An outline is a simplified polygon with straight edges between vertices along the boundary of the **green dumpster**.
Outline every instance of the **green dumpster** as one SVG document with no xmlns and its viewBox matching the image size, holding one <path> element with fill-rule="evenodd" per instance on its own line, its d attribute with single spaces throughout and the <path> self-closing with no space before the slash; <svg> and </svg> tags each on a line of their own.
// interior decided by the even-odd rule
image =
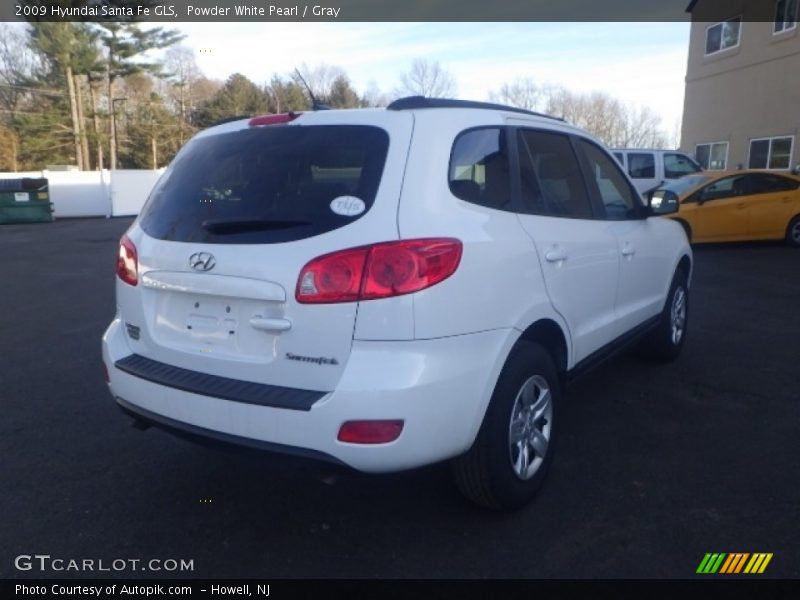
<svg viewBox="0 0 800 600">
<path fill-rule="evenodd" d="M 22 178 L 18 179 L 0 179 L 0 224 L 13 223 L 44 222 L 53 221 L 53 210 L 49 195 L 48 180 L 44 178 Z"/>
</svg>

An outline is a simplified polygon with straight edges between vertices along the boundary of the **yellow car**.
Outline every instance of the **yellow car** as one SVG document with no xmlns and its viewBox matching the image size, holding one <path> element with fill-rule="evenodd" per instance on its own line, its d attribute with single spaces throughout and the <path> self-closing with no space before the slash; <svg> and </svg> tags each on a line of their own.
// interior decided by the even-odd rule
<svg viewBox="0 0 800 600">
<path fill-rule="evenodd" d="M 689 175 L 661 186 L 651 193 L 656 203 L 679 201 L 679 211 L 671 217 L 683 225 L 691 242 L 719 242 L 774 239 L 784 239 L 791 245 L 800 247 L 800 177 L 788 174 L 757 170 L 740 170 L 731 172 L 705 172 Z"/>
</svg>

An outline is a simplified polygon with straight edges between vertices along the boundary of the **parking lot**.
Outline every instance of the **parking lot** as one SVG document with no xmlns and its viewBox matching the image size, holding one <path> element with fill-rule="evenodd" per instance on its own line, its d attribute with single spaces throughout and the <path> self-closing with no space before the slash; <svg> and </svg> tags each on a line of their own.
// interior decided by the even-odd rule
<svg viewBox="0 0 800 600">
<path fill-rule="evenodd" d="M 696 247 L 689 332 L 682 358 L 670 366 L 651 365 L 628 354 L 615 359 L 567 390 L 559 446 L 547 484 L 535 502 L 520 512 L 502 515 L 475 509 L 454 490 L 445 464 L 398 475 L 369 476 L 277 456 L 236 454 L 197 446 L 154 429 L 138 432 L 115 406 L 104 384 L 99 340 L 114 312 L 114 266 L 118 240 L 131 219 L 88 219 L 0 227 L 0 482 L 1 577 L 67 575 L 15 570 L 14 556 L 35 553 L 75 559 L 192 559 L 195 569 L 187 577 L 638 578 L 690 578 L 706 552 L 774 552 L 765 577 L 800 577 L 800 306 L 800 252 L 775 243 Z"/>
</svg>

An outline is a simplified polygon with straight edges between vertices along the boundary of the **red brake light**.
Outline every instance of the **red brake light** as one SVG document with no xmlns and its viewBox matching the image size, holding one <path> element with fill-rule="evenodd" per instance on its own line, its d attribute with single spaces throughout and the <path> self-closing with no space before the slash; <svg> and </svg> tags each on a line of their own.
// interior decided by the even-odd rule
<svg viewBox="0 0 800 600">
<path fill-rule="evenodd" d="M 320 257 L 309 262 L 302 270 L 297 284 L 296 297 L 300 302 L 315 303 L 328 303 L 357 301 L 363 277 L 364 266 L 369 250 L 368 246 L 338 252 Z"/>
<path fill-rule="evenodd" d="M 290 122 L 299 117 L 303 112 L 290 112 L 288 113 L 284 113 L 269 115 L 263 115 L 252 118 L 249 122 L 249 126 L 261 126 L 286 123 Z"/>
<path fill-rule="evenodd" d="M 342 442 L 358 444 L 378 444 L 391 442 L 397 439 L 403 430 L 404 420 L 374 420 L 372 421 L 349 421 L 342 424 L 339 431 L 337 439 Z"/>
<path fill-rule="evenodd" d="M 295 294 L 298 303 L 332 303 L 384 298 L 416 292 L 439 283 L 454 273 L 459 265 L 463 247 L 459 240 L 448 238 L 435 238 L 389 242 L 349 249 L 322 256 L 311 261 L 301 270 Z"/>
<path fill-rule="evenodd" d="M 127 236 L 123 236 L 120 241 L 119 249 L 116 272 L 119 278 L 124 282 L 132 286 L 136 286 L 138 282 L 138 257 L 136 247 Z"/>
</svg>

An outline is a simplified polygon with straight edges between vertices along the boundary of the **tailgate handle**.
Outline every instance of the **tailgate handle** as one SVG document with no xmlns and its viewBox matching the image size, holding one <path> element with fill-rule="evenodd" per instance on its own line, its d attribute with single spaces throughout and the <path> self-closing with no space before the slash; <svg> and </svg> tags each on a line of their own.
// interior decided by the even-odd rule
<svg viewBox="0 0 800 600">
<path fill-rule="evenodd" d="M 264 331 L 277 332 L 281 332 L 288 331 L 291 327 L 291 323 L 288 319 L 274 318 L 267 318 L 259 316 L 255 316 L 250 319 L 249 323 L 253 328 Z"/>
</svg>

